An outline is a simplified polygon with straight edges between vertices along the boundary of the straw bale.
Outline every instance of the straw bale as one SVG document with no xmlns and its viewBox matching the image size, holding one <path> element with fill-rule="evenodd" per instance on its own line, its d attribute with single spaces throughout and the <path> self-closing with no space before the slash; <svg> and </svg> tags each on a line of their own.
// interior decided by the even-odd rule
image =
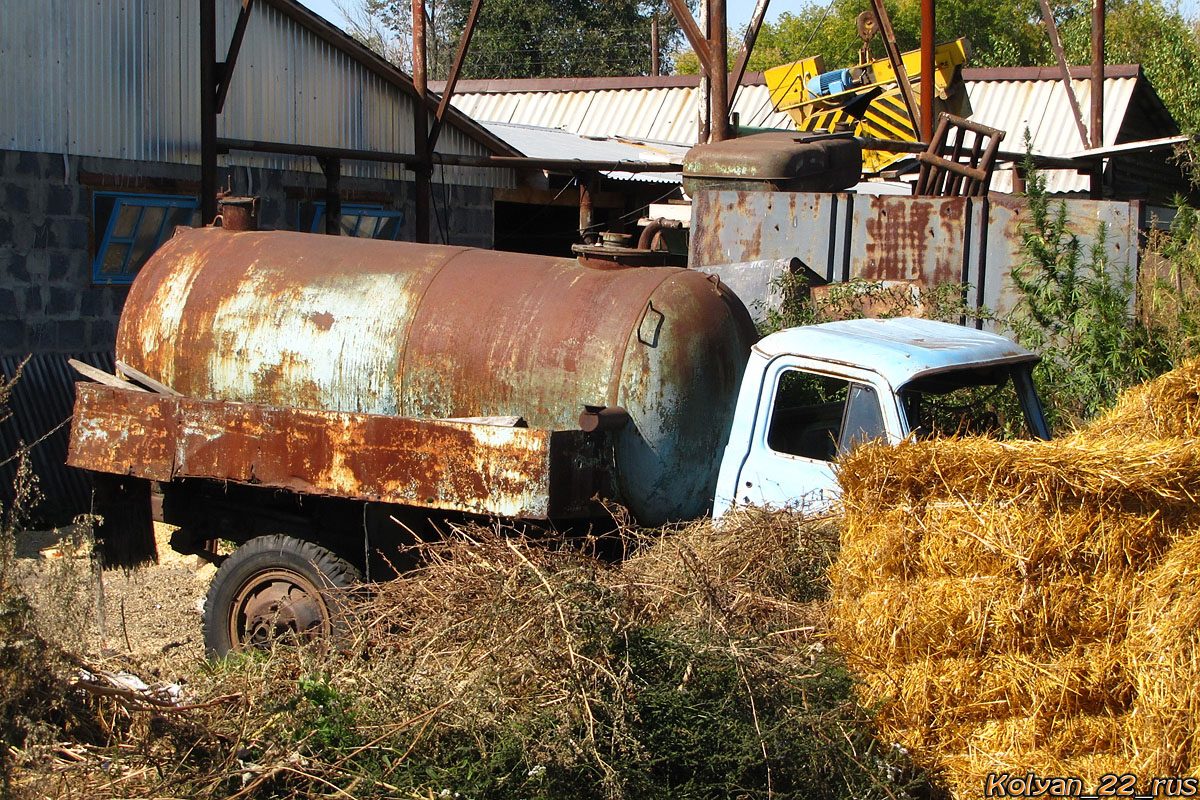
<svg viewBox="0 0 1200 800">
<path fill-rule="evenodd" d="M 1036 500 L 1083 504 L 1110 509 L 1180 506 L 1194 506 L 1200 484 L 1200 451 L 1190 439 L 1149 440 L 1128 435 L 1056 440 L 1003 442 L 982 437 L 935 440 L 908 440 L 893 447 L 878 445 L 858 448 L 840 461 L 839 474 L 847 514 L 868 516 L 882 509 L 907 505 L 916 508 L 933 501 L 966 498 L 976 501 L 1004 499 L 1016 505 Z"/>
<path fill-rule="evenodd" d="M 1087 440 L 1118 435 L 1138 435 L 1148 438 L 1200 438 L 1200 359 L 1192 359 L 1158 378 L 1124 392 L 1113 409 L 1096 419 L 1080 433 Z"/>
<path fill-rule="evenodd" d="M 1132 592 L 1131 582 L 1104 573 L 1093 578 L 1052 581 L 1024 580 L 998 576 L 920 579 L 912 581 L 879 581 L 874 588 L 853 599 L 855 613 L 837 615 L 834 630 L 839 639 L 854 642 L 856 651 L 869 654 L 873 661 L 890 665 L 931 657 L 956 657 L 981 656 L 991 653 L 1009 653 L 1038 658 L 1049 657 L 1074 645 L 1109 640 L 1113 630 L 1126 627 Z"/>
<path fill-rule="evenodd" d="M 853 659 L 863 675 L 863 701 L 869 706 L 880 706 L 879 724 L 888 736 L 915 750 L 960 752 L 978 724 L 1009 716 L 1038 715 L 1058 725 L 1080 714 L 1119 714 L 1127 711 L 1133 695 L 1120 648 L 1104 642 L 1076 647 L 1055 657 L 1031 658 L 1005 653 L 963 658 L 922 658 L 899 665 L 896 670 L 863 669 L 861 660 Z M 937 738 L 924 741 L 930 734 Z"/>
<path fill-rule="evenodd" d="M 1140 600 L 1133 613 L 1127 645 L 1138 698 L 1136 715 L 1131 726 L 1131 736 L 1138 752 L 1139 767 L 1145 774 L 1168 775 L 1200 775 L 1200 601 L 1200 531 L 1178 541 L 1157 569 L 1147 576 L 1141 588 Z"/>
</svg>

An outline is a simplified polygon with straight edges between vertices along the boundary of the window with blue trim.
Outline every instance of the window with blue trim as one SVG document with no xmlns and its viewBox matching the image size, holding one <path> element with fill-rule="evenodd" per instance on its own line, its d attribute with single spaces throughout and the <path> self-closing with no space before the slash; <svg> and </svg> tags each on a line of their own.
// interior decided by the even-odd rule
<svg viewBox="0 0 1200 800">
<path fill-rule="evenodd" d="M 377 205 L 343 204 L 341 208 L 341 235 L 398 241 L 405 216 L 402 211 L 389 210 Z M 325 233 L 325 202 L 312 203 L 307 211 L 311 214 L 311 221 L 305 224 L 308 215 L 302 206 L 297 222 L 297 230 L 306 230 L 312 233 Z"/>
<path fill-rule="evenodd" d="M 93 195 L 93 221 L 98 240 L 93 267 L 93 282 L 99 284 L 129 284 L 148 259 L 179 225 L 199 226 L 200 211 L 197 197 L 96 192 Z"/>
</svg>

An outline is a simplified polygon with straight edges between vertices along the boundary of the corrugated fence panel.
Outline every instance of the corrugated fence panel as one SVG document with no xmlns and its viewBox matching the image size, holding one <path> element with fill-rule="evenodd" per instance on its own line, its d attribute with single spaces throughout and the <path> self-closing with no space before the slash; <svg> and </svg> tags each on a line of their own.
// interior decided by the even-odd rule
<svg viewBox="0 0 1200 800">
<path fill-rule="evenodd" d="M 0 424 L 0 461 L 8 461 L 0 469 L 0 500 L 7 506 L 12 502 L 16 462 L 9 460 L 22 444 L 31 446 L 31 465 L 43 500 L 38 509 L 38 518 L 54 524 L 63 524 L 77 514 L 86 513 L 90 507 L 90 488 L 85 473 L 65 464 L 69 435 L 69 422 L 73 410 L 75 381 L 83 379 L 68 365 L 66 355 L 33 355 L 25 365 L 14 387 L 8 404 L 13 416 Z M 112 353 L 83 353 L 73 357 L 111 373 L 115 369 Z M 22 359 L 18 357 L 0 357 L 0 369 L 6 382 L 15 375 Z"/>
</svg>

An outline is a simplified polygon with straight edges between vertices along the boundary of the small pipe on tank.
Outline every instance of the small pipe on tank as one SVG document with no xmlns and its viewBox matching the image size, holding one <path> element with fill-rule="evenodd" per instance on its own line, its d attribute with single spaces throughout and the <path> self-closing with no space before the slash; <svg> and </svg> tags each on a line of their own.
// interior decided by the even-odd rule
<svg viewBox="0 0 1200 800">
<path fill-rule="evenodd" d="M 585 432 L 605 432 L 618 430 L 626 425 L 630 418 L 626 410 L 617 406 L 610 407 L 602 406 L 584 405 L 585 410 L 580 414 L 579 421 L 580 428 Z"/>
</svg>

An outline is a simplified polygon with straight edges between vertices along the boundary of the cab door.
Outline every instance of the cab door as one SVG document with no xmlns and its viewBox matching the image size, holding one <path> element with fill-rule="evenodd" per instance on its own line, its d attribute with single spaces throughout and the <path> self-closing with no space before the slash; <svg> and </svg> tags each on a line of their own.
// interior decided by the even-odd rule
<svg viewBox="0 0 1200 800">
<path fill-rule="evenodd" d="M 901 422 L 893 391 L 880 376 L 865 370 L 839 367 L 835 373 L 827 363 L 809 361 L 792 356 L 780 356 L 769 363 L 765 371 L 750 444 L 737 478 L 735 503 L 777 507 L 798 507 L 809 511 L 827 508 L 836 496 L 837 484 L 833 468 L 836 459 L 861 443 L 882 438 L 895 442 L 901 438 Z"/>
</svg>

